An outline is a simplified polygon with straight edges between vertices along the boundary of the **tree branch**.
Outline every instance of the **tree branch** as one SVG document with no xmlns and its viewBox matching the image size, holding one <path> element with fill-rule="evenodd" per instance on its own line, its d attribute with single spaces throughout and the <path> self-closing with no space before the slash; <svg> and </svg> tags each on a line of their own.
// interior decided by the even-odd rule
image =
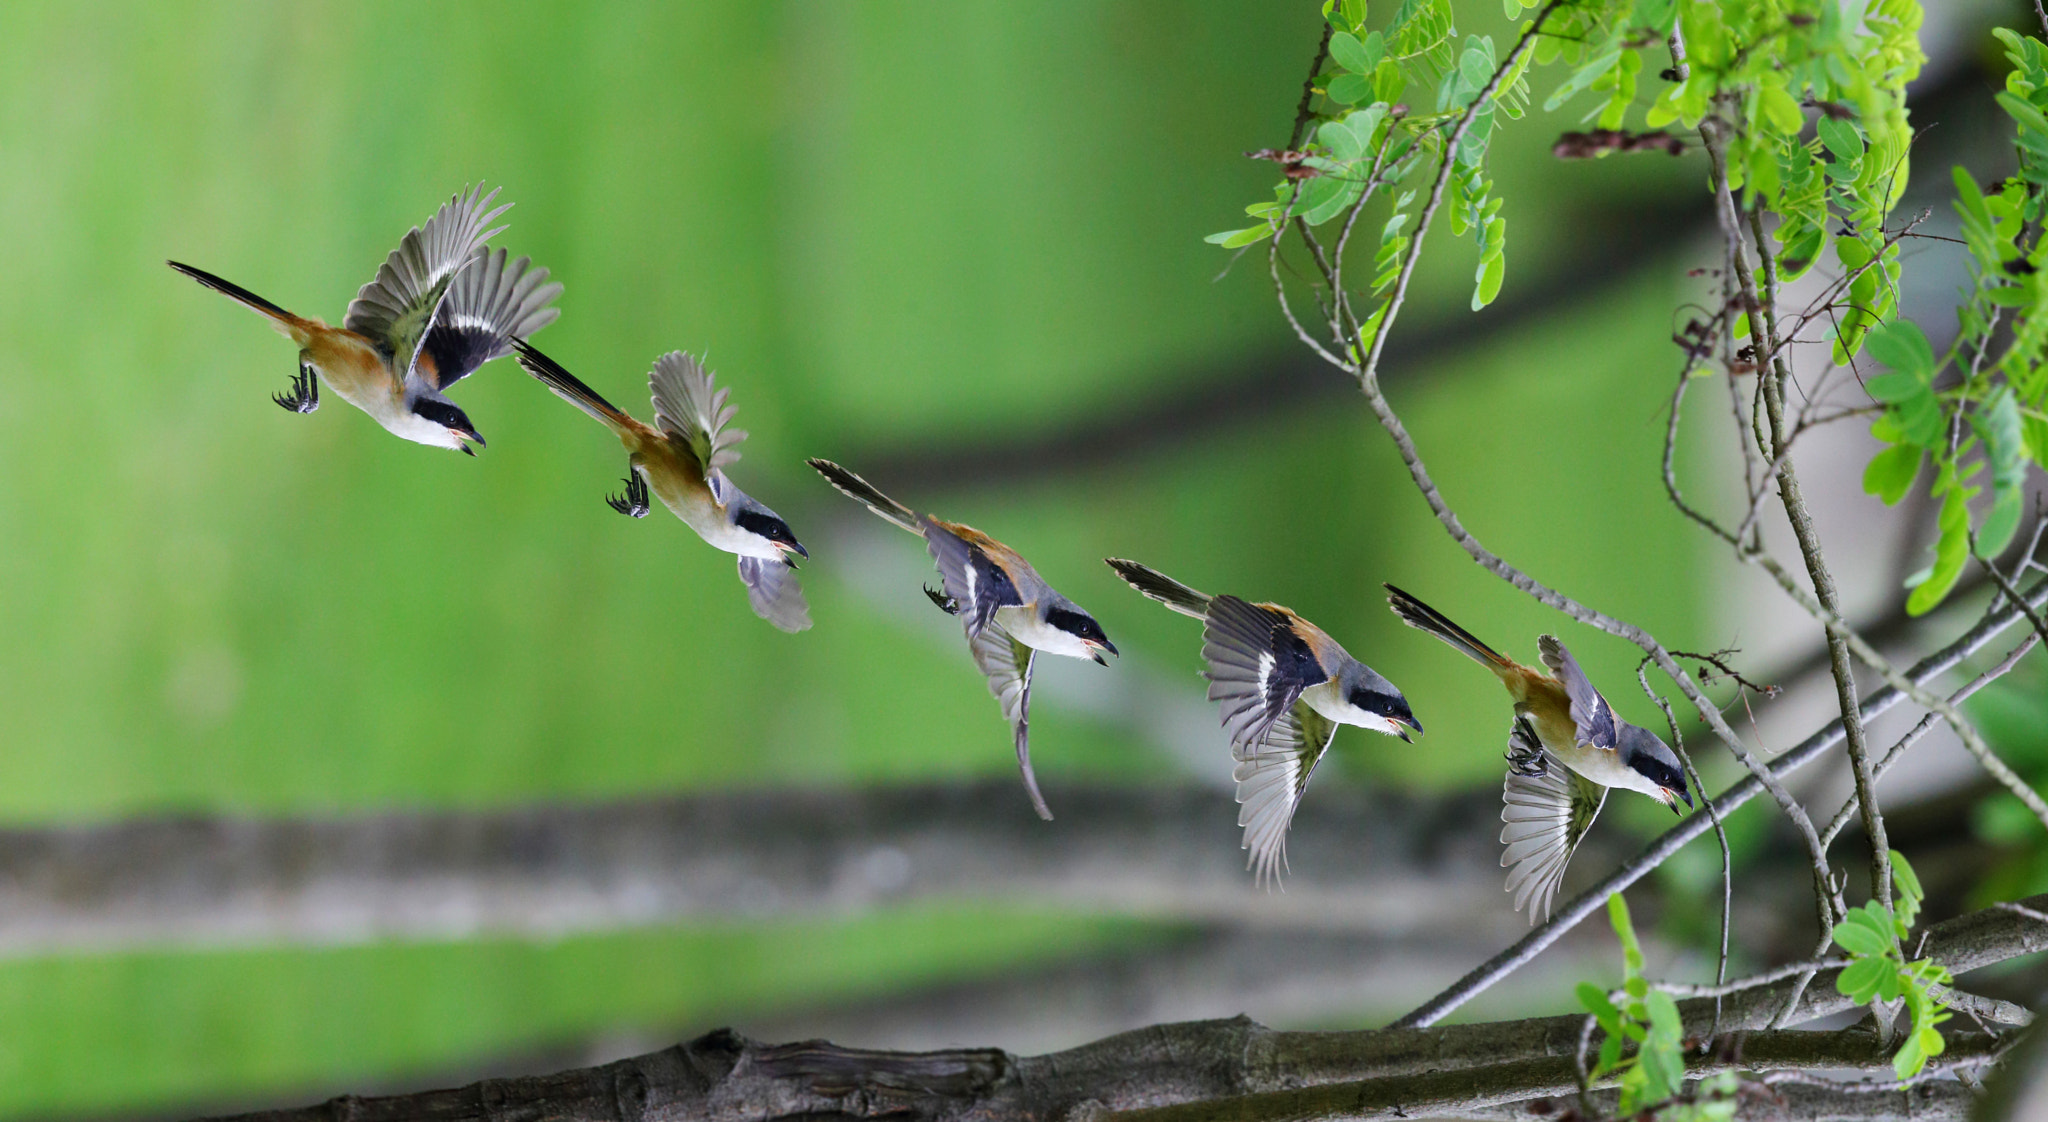
<svg viewBox="0 0 2048 1122">
<path fill-rule="evenodd" d="M 1284 894 L 1258 891 L 1245 871 L 1231 795 L 1196 787 L 1076 788 L 1063 795 L 1062 829 L 1049 831 L 1013 807 L 1008 779 L 978 783 L 835 790 L 709 793 L 629 802 L 385 813 L 324 820 L 212 817 L 0 831 L 0 956 L 93 950 L 467 937 L 483 934 L 541 937 L 716 918 L 843 913 L 931 898 L 990 899 L 1077 911 L 1380 932 L 1471 930 L 1473 914 L 1499 914 L 1498 936 L 1511 933 L 1492 836 L 1470 825 L 1498 814 L 1498 792 L 1481 790 L 1443 798 L 1406 795 L 1340 783 L 1321 791 L 1295 822 L 1289 848 L 1299 875 Z"/>
<path fill-rule="evenodd" d="M 1484 1107 L 1563 1093 L 1577 1085 L 1572 1065 L 1582 1016 L 1569 1015 L 1486 1024 L 1326 1033 L 1272 1031 L 1245 1018 L 1155 1025 L 1047 1056 L 1019 1057 L 998 1049 L 952 1049 L 923 1053 L 880 1052 L 807 1042 L 769 1047 L 722 1030 L 660 1052 L 551 1076 L 488 1081 L 458 1090 L 364 1099 L 238 1116 L 238 1122 L 500 1121 L 508 1116 L 614 1120 L 909 1117 L 938 1120 L 1009 1117 L 1080 1120 L 1110 1113 L 1273 1095 L 1368 1110 L 1365 1114 L 1295 1113 L 1297 1117 L 1377 1117 L 1423 1106 Z M 1723 1024 L 1748 1031 L 1739 1060 L 1725 1053 L 1698 1058 L 1699 1070 L 1878 1067 L 1889 1062 L 1868 1033 L 1761 1032 L 1791 986 L 1782 979 L 1730 995 Z M 2031 913 L 2048 907 L 2048 895 L 2025 900 L 2021 911 L 1991 908 L 1929 928 L 1926 951 L 1959 973 L 2048 948 L 2048 926 Z M 1852 1007 L 1830 984 L 1811 987 L 1796 1020 L 1807 1021 Z M 1988 1037 L 1951 1034 L 1946 1059 L 1988 1055 L 1998 1042 Z M 1701 1032 L 1713 1016 L 1712 998 L 1679 1003 L 1688 1033 Z M 1192 1112 L 1188 1118 L 1239 1117 L 1231 1113 Z"/>
</svg>

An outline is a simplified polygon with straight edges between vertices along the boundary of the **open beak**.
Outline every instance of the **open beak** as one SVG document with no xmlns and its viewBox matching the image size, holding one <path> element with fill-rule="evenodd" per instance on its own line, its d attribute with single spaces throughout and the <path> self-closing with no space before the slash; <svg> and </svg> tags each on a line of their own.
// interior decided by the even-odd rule
<svg viewBox="0 0 2048 1122">
<path fill-rule="evenodd" d="M 1084 644 L 1090 649 L 1090 656 L 1098 665 L 1107 666 L 1107 661 L 1103 656 L 1104 651 L 1111 655 L 1118 655 L 1119 653 L 1114 645 L 1106 639 L 1099 642 L 1092 640 L 1083 640 Z"/>
<path fill-rule="evenodd" d="M 1411 716 L 1391 718 L 1396 726 L 1396 735 L 1405 742 L 1413 744 L 1413 740 L 1401 726 L 1405 726 L 1419 735 L 1424 733 L 1423 727 L 1417 719 Z"/>
<path fill-rule="evenodd" d="M 476 456 L 476 448 L 487 447 L 487 441 L 472 429 L 465 431 L 457 431 L 464 443 L 461 448 L 464 453 L 473 457 Z"/>
<path fill-rule="evenodd" d="M 1675 815 L 1683 815 L 1683 811 L 1678 803 L 1682 800 L 1686 809 L 1690 809 L 1694 803 L 1687 791 L 1664 788 L 1666 805 L 1672 809 Z"/>
<path fill-rule="evenodd" d="M 807 560 L 809 556 L 807 550 L 799 543 L 793 540 L 788 542 L 778 542 L 774 543 L 782 553 L 784 562 L 792 568 L 796 567 L 795 563 L 791 558 L 792 554 Z"/>
</svg>

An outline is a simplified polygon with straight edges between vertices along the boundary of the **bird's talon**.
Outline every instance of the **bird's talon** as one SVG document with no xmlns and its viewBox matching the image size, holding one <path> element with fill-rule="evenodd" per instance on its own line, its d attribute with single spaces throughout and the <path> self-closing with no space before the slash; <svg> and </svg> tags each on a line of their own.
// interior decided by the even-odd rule
<svg viewBox="0 0 2048 1122">
<path fill-rule="evenodd" d="M 929 586 L 923 586 L 923 591 L 935 606 L 949 615 L 958 615 L 960 611 L 960 606 L 957 599 Z"/>
<path fill-rule="evenodd" d="M 312 413 L 319 407 L 318 381 L 310 365 L 302 363 L 297 374 L 292 380 L 290 393 L 272 394 L 272 400 L 282 408 L 297 413 Z"/>
<path fill-rule="evenodd" d="M 649 494 L 645 481 L 635 472 L 624 479 L 625 491 L 624 496 L 608 495 L 605 502 L 616 511 L 633 518 L 641 518 L 646 516 L 650 511 Z"/>
</svg>

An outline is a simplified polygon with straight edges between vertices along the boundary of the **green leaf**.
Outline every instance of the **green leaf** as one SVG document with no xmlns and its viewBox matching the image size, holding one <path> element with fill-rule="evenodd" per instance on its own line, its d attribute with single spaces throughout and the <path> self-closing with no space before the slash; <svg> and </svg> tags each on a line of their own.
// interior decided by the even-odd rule
<svg viewBox="0 0 2048 1122">
<path fill-rule="evenodd" d="M 1757 91 L 1760 111 L 1767 122 L 1778 131 L 1788 136 L 1797 136 L 1803 128 L 1804 120 L 1799 102 L 1787 92 L 1782 85 L 1771 84 L 1760 86 Z"/>
<path fill-rule="evenodd" d="M 1639 942 L 1634 931 L 1628 907 L 1621 893 L 1617 892 L 1609 896 L 1608 909 L 1611 924 L 1624 951 L 1625 975 L 1631 981 L 1639 981 L 1644 967 L 1644 961 Z"/>
<path fill-rule="evenodd" d="M 1835 927 L 1832 938 L 1835 943 L 1853 955 L 1868 959 L 1884 956 L 1892 947 L 1892 941 L 1888 934 L 1877 931 L 1866 925 L 1856 922 L 1856 913 L 1852 913 L 1849 918 Z"/>
<path fill-rule="evenodd" d="M 1827 150 L 1845 165 L 1853 165 L 1860 161 L 1865 151 L 1864 141 L 1852 122 L 1821 115 L 1816 124 L 1816 131 Z"/>
<path fill-rule="evenodd" d="M 1919 616 L 1937 606 L 1954 586 L 1967 562 L 1969 515 L 1964 487 L 1955 479 L 1953 468 L 1944 466 L 1936 484 L 1937 489 L 1943 489 L 1944 482 L 1948 484 L 1938 519 L 1940 534 L 1935 546 L 1936 559 L 1925 580 L 1913 589 L 1907 603 L 1908 615 Z"/>
<path fill-rule="evenodd" d="M 1916 372 L 1908 370 L 1896 370 L 1871 377 L 1864 386 L 1874 400 L 1889 404 L 1897 404 L 1906 402 L 1930 392 L 1930 387 Z"/>
<path fill-rule="evenodd" d="M 1916 910 L 1924 898 L 1924 892 L 1914 869 L 1903 854 L 1895 849 L 1889 851 L 1894 881 L 1900 895 Z"/>
<path fill-rule="evenodd" d="M 1863 476 L 1863 488 L 1867 493 L 1878 496 L 1887 505 L 1895 505 L 1910 490 L 1923 458 L 1923 450 L 1917 446 L 1901 444 L 1890 447 L 1878 453 L 1867 466 Z"/>
<path fill-rule="evenodd" d="M 1319 126 L 1316 133 L 1317 139 L 1330 153 L 1334 159 L 1348 163 L 1359 159 L 1366 154 L 1366 149 L 1352 129 L 1341 121 L 1326 121 Z"/>
<path fill-rule="evenodd" d="M 1881 958 L 1863 958 L 1853 962 L 1841 972 L 1836 981 L 1837 990 L 1858 1004 L 1867 1004 L 1876 994 L 1882 978 L 1887 975 L 1895 975 L 1895 968 L 1889 960 Z"/>
<path fill-rule="evenodd" d="M 1227 249 L 1236 248 L 1264 240 L 1272 235 L 1273 227 L 1268 224 L 1236 230 L 1221 232 L 1207 236 L 1204 241 Z"/>
<path fill-rule="evenodd" d="M 1864 348 L 1871 356 L 1894 371 L 1911 373 L 1925 381 L 1930 378 L 1934 369 L 1934 358 L 1931 346 L 1922 331 L 1909 320 L 1897 319 L 1870 329 Z"/>
<path fill-rule="evenodd" d="M 1338 76 L 1329 83 L 1325 93 L 1331 100 L 1346 105 L 1352 105 L 1372 99 L 1374 91 L 1372 84 L 1365 76 L 1352 73 L 1346 73 Z"/>
<path fill-rule="evenodd" d="M 1553 111 L 1576 94 L 1586 89 L 1616 63 L 1620 56 L 1620 47 L 1612 47 L 1579 67 L 1564 84 L 1551 94 L 1544 103 L 1544 111 Z"/>
<path fill-rule="evenodd" d="M 1329 46 L 1330 57 L 1346 70 L 1354 74 L 1369 75 L 1378 61 L 1368 56 L 1365 46 L 1360 39 L 1348 32 L 1333 33 Z"/>
<path fill-rule="evenodd" d="M 2018 402 L 2010 386 L 2000 388 L 1986 406 L 1970 416 L 1971 424 L 1981 439 L 1993 474 L 1993 504 L 1977 534 L 1978 556 L 1988 558 L 1997 556 L 2011 540 L 2018 528 L 2023 511 L 2027 469 L 2026 450 Z"/>
<path fill-rule="evenodd" d="M 1471 310 L 1476 312 L 1491 303 L 1497 296 L 1503 284 L 1505 263 L 1504 255 L 1494 255 L 1482 261 L 1478 267 L 1475 287 L 1471 303 Z"/>
</svg>

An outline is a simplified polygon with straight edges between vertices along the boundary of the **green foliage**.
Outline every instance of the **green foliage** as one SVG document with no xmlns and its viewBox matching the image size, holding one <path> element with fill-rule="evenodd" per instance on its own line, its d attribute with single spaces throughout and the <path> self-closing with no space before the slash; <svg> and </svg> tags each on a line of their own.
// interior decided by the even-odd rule
<svg viewBox="0 0 2048 1122">
<path fill-rule="evenodd" d="M 1277 237 L 1291 220 L 1316 228 L 1346 215 L 1386 189 L 1406 186 L 1384 231 L 1375 260 L 1375 294 L 1386 293 L 1408 239 L 1399 236 L 1392 272 L 1385 253 L 1395 243 L 1419 175 L 1433 174 L 1450 141 L 1466 111 L 1490 83 L 1495 92 L 1472 116 L 1458 140 L 1446 198 L 1454 233 L 1471 233 L 1479 247 L 1472 306 L 1480 309 L 1497 297 L 1505 277 L 1506 220 L 1484 168 L 1497 117 L 1520 118 L 1528 105 L 1527 54 L 1495 82 L 1500 57 L 1491 36 L 1458 37 L 1449 0 L 1402 0 L 1382 29 L 1367 27 L 1367 5 L 1360 0 L 1327 0 L 1322 9 L 1332 28 L 1327 68 L 1315 78 L 1324 108 L 1294 171 L 1275 188 L 1275 203 L 1256 203 L 1247 210 L 1260 224 L 1210 235 L 1206 240 L 1230 249 Z M 1414 115 L 1399 101 L 1411 87 L 1436 91 L 1433 112 Z M 1365 319 L 1367 338 L 1384 319 L 1384 300 Z"/>
<path fill-rule="evenodd" d="M 1909 612 L 1923 614 L 1947 598 L 1975 552 L 1991 557 L 2011 542 L 2022 519 L 2027 469 L 2048 459 L 2048 248 L 2048 43 L 2003 28 L 1996 31 L 2014 67 L 1997 99 L 2015 125 L 2017 175 L 1983 190 L 1958 169 L 1956 203 L 1973 267 L 1957 343 L 1937 356 L 1919 326 L 1895 319 L 1900 264 L 1898 239 L 1886 224 L 1905 186 L 1912 138 L 1903 92 L 1925 61 L 1916 37 L 1923 16 L 1917 0 L 1876 0 L 1850 9 L 1824 0 L 1580 0 L 1552 5 L 1503 0 L 1509 20 L 1540 10 L 1543 27 L 1511 63 L 1490 35 L 1458 35 L 1447 0 L 1403 0 L 1374 28 L 1366 0 L 1326 0 L 1322 11 L 1332 30 L 1326 67 L 1315 76 L 1317 123 L 1270 201 L 1247 208 L 1259 224 L 1209 237 L 1226 248 L 1276 238 L 1291 220 L 1312 229 L 1342 218 L 1347 230 L 1367 204 L 1396 190 L 1414 193 L 1442 173 L 1450 229 L 1478 245 L 1470 306 L 1476 311 L 1499 297 L 1506 275 L 1507 218 L 1485 161 L 1498 127 L 1526 113 L 1532 70 L 1547 69 L 1556 77 L 1542 103 L 1547 112 L 1578 102 L 1599 129 L 1622 129 L 1637 111 L 1644 127 L 1704 130 L 1725 154 L 1729 184 L 1743 208 L 1776 219 L 1766 247 L 1780 282 L 1794 280 L 1831 258 L 1836 272 L 1825 327 L 1837 365 L 1868 358 L 1887 368 L 1866 383 L 1880 411 L 1871 431 L 1886 446 L 1865 469 L 1864 488 L 1891 504 L 1905 497 L 1928 465 L 1941 528 L 1930 563 L 1907 580 Z M 1376 260 L 1373 308 L 1361 317 L 1366 341 L 1384 325 L 1389 268 Z M 1637 105 L 1646 71 L 1661 82 L 1646 105 Z"/>
<path fill-rule="evenodd" d="M 1942 500 L 1933 563 L 1910 578 L 1909 611 L 1917 615 L 1941 603 L 1965 568 L 1974 534 L 1977 556 L 1993 557 L 2010 543 L 2021 522 L 2028 465 L 2048 463 L 2048 367 L 2040 361 L 2048 340 L 2048 281 L 2043 274 L 2048 258 L 2040 237 L 2048 171 L 2048 44 L 2003 28 L 1994 30 L 2014 68 L 1997 100 L 2014 122 L 2019 173 L 1983 189 L 1960 167 L 1954 169 L 1955 204 L 1970 262 L 1971 280 L 1963 295 L 1957 340 L 1946 354 L 1935 356 L 1918 327 L 1900 321 L 1873 335 L 1867 352 L 1891 371 L 1869 380 L 1866 388 L 1886 410 L 1873 425 L 1872 434 L 1889 445 L 1866 470 L 1865 489 L 1891 503 L 1905 495 L 1923 459 L 1936 466 L 1932 494 Z M 1971 507 L 1988 486 L 1990 494 L 1980 518 Z"/>
<path fill-rule="evenodd" d="M 1933 994 L 1933 987 L 1947 985 L 1953 980 L 1948 970 L 1933 959 L 1906 960 L 1902 949 L 1925 897 L 1916 875 L 1901 853 L 1890 852 L 1896 889 L 1894 909 L 1888 909 L 1873 900 L 1850 912 L 1833 930 L 1833 940 L 1852 960 L 1837 978 L 1837 990 L 1859 1004 L 1905 1002 L 1910 1022 L 1893 1061 L 1895 1071 L 1902 1080 L 1918 1074 L 1930 1058 L 1943 1052 L 1944 1044 L 1938 1025 L 1950 1018 L 1945 1001 Z"/>
<path fill-rule="evenodd" d="M 1608 913 L 1624 955 L 1624 980 L 1618 1005 L 1603 988 L 1583 982 L 1576 989 L 1577 997 L 1603 1030 L 1597 1059 L 1588 1071 L 1589 1082 L 1614 1077 L 1620 1090 L 1618 1113 L 1625 1118 L 1647 1111 L 1668 1122 L 1718 1122 L 1735 1117 L 1735 1078 L 1731 1072 L 1704 1080 L 1689 1094 L 1684 1094 L 1684 1037 L 1682 1021 L 1674 999 L 1664 992 L 1651 989 L 1644 973 L 1644 960 L 1625 900 L 1619 892 L 1609 897 Z M 1623 1055 L 1627 1046 L 1633 1044 L 1634 1053 Z"/>
</svg>

